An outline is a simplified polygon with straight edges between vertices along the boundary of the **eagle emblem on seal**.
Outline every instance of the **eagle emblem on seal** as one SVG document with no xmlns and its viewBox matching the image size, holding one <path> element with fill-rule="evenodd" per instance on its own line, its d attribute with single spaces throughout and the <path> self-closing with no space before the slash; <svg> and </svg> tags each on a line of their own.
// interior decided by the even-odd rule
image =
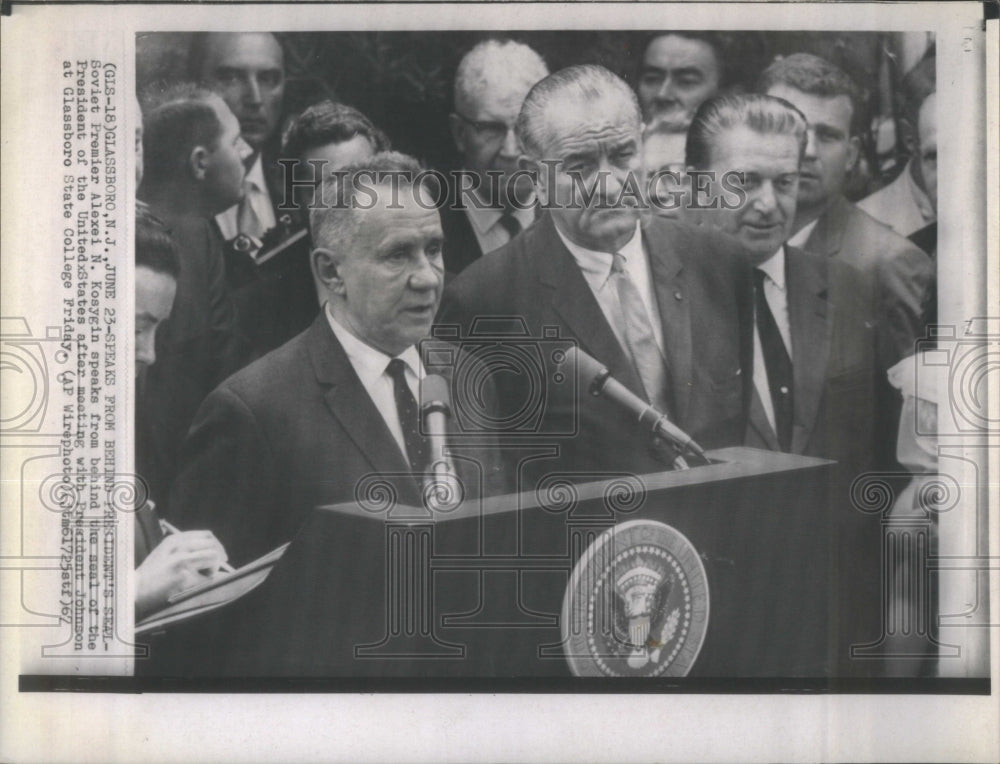
<svg viewBox="0 0 1000 764">
<path fill-rule="evenodd" d="M 608 529 L 584 552 L 574 569 L 564 598 L 562 627 L 567 660 L 573 673 L 579 676 L 684 676 L 695 662 L 707 629 L 709 604 L 707 579 L 698 553 L 683 535 L 664 523 L 648 520 L 633 520 Z"/>
</svg>

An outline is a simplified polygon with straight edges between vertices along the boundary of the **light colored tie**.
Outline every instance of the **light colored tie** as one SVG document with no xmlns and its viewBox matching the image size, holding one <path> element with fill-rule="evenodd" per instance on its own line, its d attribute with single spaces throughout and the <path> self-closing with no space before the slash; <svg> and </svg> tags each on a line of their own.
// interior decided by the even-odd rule
<svg viewBox="0 0 1000 764">
<path fill-rule="evenodd" d="M 611 274 L 617 290 L 622 315 L 624 334 L 629 352 L 646 394 L 646 399 L 663 414 L 671 417 L 672 399 L 669 376 L 665 360 L 653 333 L 651 320 L 638 290 L 626 271 L 626 257 L 620 253 L 614 253 Z"/>
</svg>

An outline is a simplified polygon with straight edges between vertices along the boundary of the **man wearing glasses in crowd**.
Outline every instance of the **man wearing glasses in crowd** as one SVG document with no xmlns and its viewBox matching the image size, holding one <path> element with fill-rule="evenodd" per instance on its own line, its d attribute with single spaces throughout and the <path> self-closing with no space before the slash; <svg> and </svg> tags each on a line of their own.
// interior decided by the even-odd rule
<svg viewBox="0 0 1000 764">
<path fill-rule="evenodd" d="M 520 205 L 513 205 L 506 195 L 508 181 L 517 170 L 520 151 L 514 132 L 514 126 L 524 98 L 534 84 L 548 75 L 548 68 L 540 56 L 528 46 L 511 40 L 490 39 L 476 45 L 462 59 L 457 70 L 454 89 L 454 111 L 450 116 L 451 132 L 464 169 L 471 174 L 463 182 L 463 190 L 478 182 L 478 190 L 463 191 L 452 186 L 450 203 L 440 210 L 446 239 L 445 268 L 454 275 L 487 252 L 497 249 L 534 222 L 535 214 L 531 201 L 531 183 L 527 180 L 515 190 Z"/>
</svg>

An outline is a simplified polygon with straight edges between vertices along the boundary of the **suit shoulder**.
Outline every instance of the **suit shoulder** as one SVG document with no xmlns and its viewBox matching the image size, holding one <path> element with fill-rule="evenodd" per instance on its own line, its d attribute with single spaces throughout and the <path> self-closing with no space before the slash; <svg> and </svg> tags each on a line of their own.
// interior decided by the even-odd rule
<svg viewBox="0 0 1000 764">
<path fill-rule="evenodd" d="M 741 257 L 744 250 L 735 238 L 707 225 L 696 225 L 687 222 L 657 219 L 646 226 L 647 235 L 654 239 L 661 239 L 678 249 L 678 254 L 694 259 L 700 256 Z"/>
<path fill-rule="evenodd" d="M 279 392 L 290 384 L 297 385 L 301 383 L 301 375 L 305 373 L 308 362 L 305 344 L 306 331 L 283 345 L 257 359 L 235 373 L 220 384 L 216 392 L 232 395 L 244 402 L 251 409 L 260 403 L 275 399 Z"/>
<path fill-rule="evenodd" d="M 476 260 L 448 283 L 445 292 L 445 300 L 465 303 L 470 300 L 490 302 L 492 298 L 498 297 L 510 286 L 521 282 L 532 270 L 530 259 L 533 238 L 530 229 L 522 235 Z"/>
<path fill-rule="evenodd" d="M 854 230 L 855 236 L 861 239 L 870 250 L 883 252 L 887 256 L 922 254 L 926 259 L 926 254 L 910 241 L 896 232 L 890 227 L 873 217 L 854 203 L 850 208 L 849 226 Z"/>
</svg>

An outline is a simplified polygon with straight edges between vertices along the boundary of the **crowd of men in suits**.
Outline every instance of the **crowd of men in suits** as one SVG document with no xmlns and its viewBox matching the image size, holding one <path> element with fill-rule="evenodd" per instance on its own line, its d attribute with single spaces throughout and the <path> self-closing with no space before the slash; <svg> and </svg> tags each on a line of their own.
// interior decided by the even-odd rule
<svg viewBox="0 0 1000 764">
<path fill-rule="evenodd" d="M 229 559 L 240 565 L 292 538 L 312 507 L 355 499 L 359 480 L 374 472 L 389 476 L 400 502 L 419 504 L 430 457 L 419 419 L 420 381 L 432 372 L 457 381 L 460 364 L 423 356 L 421 343 L 443 328 L 461 356 L 470 337 L 510 346 L 513 354 L 540 347 L 541 393 L 526 374 L 478 357 L 485 381 L 473 394 L 456 382 L 451 407 L 478 407 L 472 420 L 491 423 L 458 465 L 469 496 L 529 489 L 547 474 L 653 473 L 676 465 L 676 447 L 640 429 L 610 403 L 559 383 L 564 349 L 575 344 L 706 448 L 741 445 L 830 458 L 849 476 L 893 463 L 899 402 L 886 377 L 934 318 L 936 143 L 932 55 L 908 84 L 913 155 L 897 180 L 858 205 L 844 191 L 858 158 L 863 119 L 860 85 L 832 63 L 805 52 L 776 60 L 762 73 L 755 93 L 726 89 L 725 62 L 711 36 L 678 31 L 650 38 L 634 88 L 600 65 L 576 65 L 550 73 L 541 55 L 522 43 L 502 39 L 482 41 L 464 56 L 456 74 L 451 136 L 475 190 L 434 189 L 416 159 L 391 151 L 386 134 L 350 105 L 322 100 L 293 117 L 281 132 L 285 75 L 283 47 L 269 33 L 198 34 L 190 56 L 190 84 L 143 96 L 142 114 L 144 166 L 137 231 L 137 312 L 148 338 L 137 374 L 137 463 L 164 517 L 181 529 L 169 552 L 172 570 L 205 571 Z M 738 204 L 698 205 L 701 179 L 729 177 Z M 622 191 L 659 173 L 653 192 L 681 203 L 644 206 Z M 390 176 L 360 203 L 358 179 Z M 582 186 L 593 190 L 584 203 L 560 204 Z M 160 576 L 159 595 L 189 579 Z M 536 418 L 522 416 L 525 402 L 541 395 Z M 460 457 L 468 442 L 456 437 L 452 453 Z M 513 193 L 487 195 L 488 182 Z"/>
</svg>

